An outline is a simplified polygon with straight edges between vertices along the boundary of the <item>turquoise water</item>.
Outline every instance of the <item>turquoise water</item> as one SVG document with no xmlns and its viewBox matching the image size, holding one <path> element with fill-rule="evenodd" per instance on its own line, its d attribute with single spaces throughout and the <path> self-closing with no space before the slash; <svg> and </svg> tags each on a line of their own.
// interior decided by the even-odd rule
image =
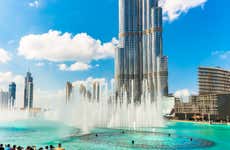
<svg viewBox="0 0 230 150">
<path fill-rule="evenodd" d="M 230 127 L 223 125 L 210 125 L 189 123 L 173 122 L 169 122 L 166 127 L 162 128 L 150 128 L 140 129 L 136 132 L 125 129 L 94 129 L 88 134 L 82 135 L 79 129 L 67 126 L 56 122 L 46 121 L 31 120 L 27 121 L 20 121 L 4 123 L 0 123 L 0 142 L 4 144 L 14 144 L 26 146 L 27 145 L 32 145 L 43 146 L 51 144 L 55 145 L 60 142 L 62 143 L 64 147 L 68 150 L 77 150 L 84 149 L 91 150 L 99 149 L 97 150 L 118 149 L 124 150 L 135 149 L 204 149 L 213 150 L 226 149 L 230 149 Z M 131 142 L 134 141 L 134 144 Z"/>
</svg>

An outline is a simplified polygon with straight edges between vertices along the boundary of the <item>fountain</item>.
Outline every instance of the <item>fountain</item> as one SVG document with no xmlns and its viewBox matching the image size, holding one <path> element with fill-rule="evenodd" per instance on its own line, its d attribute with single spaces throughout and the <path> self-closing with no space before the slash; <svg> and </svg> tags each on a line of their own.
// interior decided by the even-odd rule
<svg viewBox="0 0 230 150">
<path fill-rule="evenodd" d="M 152 85 L 157 88 L 153 91 L 151 91 L 148 84 L 149 84 L 147 80 L 143 80 L 142 87 L 143 94 L 138 102 L 135 102 L 134 97 L 134 88 L 133 81 L 131 81 L 132 85 L 131 87 L 132 91 L 130 95 L 129 93 L 128 95 L 125 87 L 122 87 L 120 96 L 116 96 L 115 92 L 114 81 L 112 81 L 110 86 L 107 81 L 101 80 L 96 80 L 89 83 L 79 82 L 81 83 L 75 83 L 68 105 L 63 105 L 59 112 L 60 118 L 64 119 L 64 121 L 81 129 L 85 132 L 89 132 L 91 128 L 92 129 L 97 127 L 104 128 L 128 128 L 133 130 L 137 130 L 141 128 L 150 127 L 164 127 L 164 121 L 163 116 L 161 111 L 162 107 L 161 103 L 163 99 L 159 86 L 160 86 L 160 81 L 153 81 Z M 159 73 L 159 62 L 157 65 L 158 70 L 157 72 Z M 161 78 L 155 78 L 159 80 Z M 62 116 L 68 116 L 68 118 Z M 127 96 L 131 95 L 131 97 Z"/>
</svg>

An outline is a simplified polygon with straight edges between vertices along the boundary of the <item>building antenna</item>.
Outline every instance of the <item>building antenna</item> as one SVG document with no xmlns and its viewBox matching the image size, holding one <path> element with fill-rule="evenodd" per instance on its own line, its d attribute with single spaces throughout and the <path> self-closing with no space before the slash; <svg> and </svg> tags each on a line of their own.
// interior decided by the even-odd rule
<svg viewBox="0 0 230 150">
<path fill-rule="evenodd" d="M 30 64 L 28 62 L 28 72 L 30 72 Z"/>
</svg>

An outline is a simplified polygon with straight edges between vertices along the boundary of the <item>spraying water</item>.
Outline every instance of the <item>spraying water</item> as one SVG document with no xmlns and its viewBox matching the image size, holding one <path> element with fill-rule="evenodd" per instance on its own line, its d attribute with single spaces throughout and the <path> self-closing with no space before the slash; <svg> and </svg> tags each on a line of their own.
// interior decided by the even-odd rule
<svg viewBox="0 0 230 150">
<path fill-rule="evenodd" d="M 155 127 L 164 126 L 164 121 L 162 116 L 161 107 L 162 97 L 160 89 L 160 78 L 156 77 L 157 81 L 153 80 L 151 84 L 155 87 L 155 91 L 150 91 L 149 84 L 149 80 L 143 80 L 142 87 L 142 91 L 144 91 L 138 103 L 135 102 L 134 93 L 134 86 L 133 81 L 131 81 L 132 85 L 131 84 L 132 90 L 131 94 L 127 94 L 127 91 L 125 87 L 122 87 L 120 96 L 116 96 L 114 89 L 114 82 L 109 86 L 108 82 L 103 82 L 95 81 L 87 85 L 83 83 L 75 85 L 74 89 L 68 104 L 61 108 L 60 114 L 59 114 L 64 121 L 80 128 L 85 132 L 89 132 L 89 130 L 96 127 L 115 128 L 128 128 L 136 130 L 143 127 Z M 157 74 L 155 75 L 159 76 L 159 65 L 157 62 Z M 127 96 L 130 95 L 130 97 Z"/>
</svg>

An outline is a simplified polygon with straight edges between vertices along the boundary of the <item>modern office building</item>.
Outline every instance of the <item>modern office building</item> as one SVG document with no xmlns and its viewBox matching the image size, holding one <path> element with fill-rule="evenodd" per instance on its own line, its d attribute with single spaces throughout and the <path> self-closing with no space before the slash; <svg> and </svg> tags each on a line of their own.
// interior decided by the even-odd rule
<svg viewBox="0 0 230 150">
<path fill-rule="evenodd" d="M 0 91 L 0 111 L 8 109 L 9 95 L 9 93 L 4 91 Z"/>
<path fill-rule="evenodd" d="M 9 100 L 10 106 L 12 109 L 15 105 L 16 95 L 16 84 L 17 83 L 13 82 L 9 84 Z"/>
<path fill-rule="evenodd" d="M 33 81 L 32 74 L 29 72 L 28 71 L 25 78 L 25 82 L 24 95 L 24 109 L 29 109 L 33 108 Z"/>
<path fill-rule="evenodd" d="M 205 94 L 209 94 L 230 93 L 230 72 L 229 70 L 225 70 L 221 68 L 215 67 L 199 67 L 199 94 L 201 95 Z"/>
<path fill-rule="evenodd" d="M 66 104 L 68 104 L 71 99 L 73 90 L 73 86 L 71 82 L 68 81 L 66 84 Z"/>
<path fill-rule="evenodd" d="M 140 101 L 140 98 L 143 92 L 147 90 L 151 93 L 152 98 L 160 92 L 164 95 L 168 95 L 168 57 L 163 56 L 163 49 L 162 26 L 162 8 L 158 6 L 158 0 L 119 0 L 119 45 L 116 50 L 115 61 L 115 72 L 116 88 L 117 96 L 120 96 L 123 92 L 125 90 L 130 98 L 132 94 L 136 102 Z"/>
</svg>

